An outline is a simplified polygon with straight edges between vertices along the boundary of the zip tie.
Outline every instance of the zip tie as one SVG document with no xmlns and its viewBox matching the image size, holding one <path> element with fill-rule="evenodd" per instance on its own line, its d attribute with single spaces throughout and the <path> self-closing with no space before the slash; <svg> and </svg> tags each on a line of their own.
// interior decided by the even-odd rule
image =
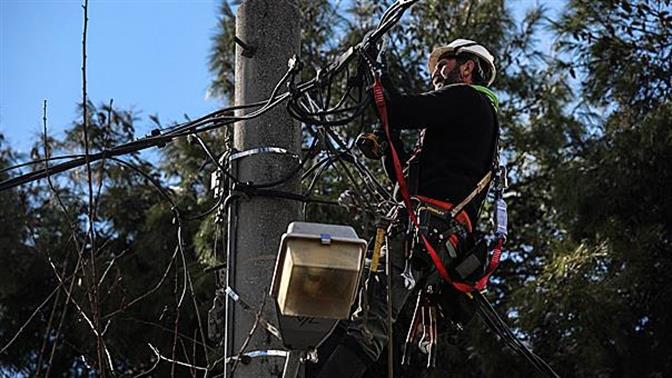
<svg viewBox="0 0 672 378">
<path fill-rule="evenodd" d="M 282 340 L 280 333 L 276 327 L 270 323 L 265 320 L 264 318 L 260 317 L 260 323 L 265 329 L 279 340 Z"/>
<path fill-rule="evenodd" d="M 287 357 L 289 354 L 289 352 L 284 350 L 260 350 L 256 351 L 251 351 L 243 354 L 252 358 L 259 357 L 270 357 L 274 356 L 281 357 Z"/>
<path fill-rule="evenodd" d="M 265 153 L 270 153 L 283 155 L 287 155 L 297 160 L 301 163 L 301 157 L 297 154 L 286 149 L 281 147 L 266 146 L 262 147 L 254 148 L 234 153 L 229 156 L 229 161 L 233 161 L 242 158 Z"/>
<path fill-rule="evenodd" d="M 240 300 L 240 296 L 236 293 L 235 292 L 231 287 L 227 287 L 225 291 L 228 297 L 229 296 L 234 302 L 238 302 Z"/>
<path fill-rule="evenodd" d="M 259 317 L 259 324 L 270 333 L 278 339 L 282 340 L 279 330 L 274 325 L 269 322 L 253 307 L 246 302 L 229 286 L 225 290 L 226 295 L 231 298 L 234 302 L 238 303 L 244 310 Z"/>
<path fill-rule="evenodd" d="M 282 357 L 287 358 L 289 354 L 289 351 L 281 350 L 257 350 L 244 353 L 240 356 L 236 355 L 228 357 L 224 360 L 226 364 L 230 363 L 233 361 L 240 360 L 244 364 L 249 364 L 252 358 L 267 357 Z"/>
</svg>

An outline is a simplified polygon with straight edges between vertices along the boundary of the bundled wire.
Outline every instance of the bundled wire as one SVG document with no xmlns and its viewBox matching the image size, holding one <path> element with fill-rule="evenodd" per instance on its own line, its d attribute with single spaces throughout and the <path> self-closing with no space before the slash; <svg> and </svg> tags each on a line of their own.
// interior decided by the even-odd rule
<svg viewBox="0 0 672 378">
<path fill-rule="evenodd" d="M 541 373 L 549 377 L 557 378 L 560 376 L 551 368 L 552 367 L 519 340 L 499 315 L 487 299 L 480 293 L 480 292 L 476 291 L 472 294 L 477 303 L 477 311 L 479 315 L 492 331 L 498 335 L 509 347 L 523 357 Z"/>
<path fill-rule="evenodd" d="M 364 113 L 370 102 L 370 98 L 361 96 L 361 83 L 359 99 L 355 99 L 351 92 L 358 83 L 347 78 L 348 87 L 333 107 L 329 106 L 331 95 L 331 84 L 335 75 L 342 71 L 352 60 L 356 52 L 361 51 L 392 27 L 399 19 L 404 10 L 418 0 L 400 0 L 386 11 L 377 29 L 358 45 L 350 49 L 314 78 L 295 85 L 296 67 L 290 63 L 290 67 L 276 85 L 268 98 L 259 102 L 228 107 L 187 122 L 167 128 L 153 130 L 149 136 L 93 153 L 59 156 L 22 163 L 2 170 L 0 174 L 21 168 L 50 161 L 65 160 L 65 162 L 36 170 L 0 182 L 0 192 L 6 190 L 98 161 L 109 160 L 133 170 L 154 186 L 165 200 L 170 203 L 177 229 L 177 245 L 169 264 L 159 282 L 150 290 L 105 316 L 109 318 L 120 313 L 152 294 L 162 285 L 173 265 L 177 265 L 178 252 L 182 265 L 183 282 L 176 308 L 178 314 L 189 287 L 194 306 L 197 308 L 186 259 L 185 221 L 204 218 L 222 206 L 226 207 L 233 198 L 234 194 L 227 197 L 221 196 L 215 204 L 203 213 L 193 217 L 185 217 L 169 194 L 156 177 L 146 173 L 132 162 L 119 159 L 123 155 L 131 154 L 152 147 L 161 147 L 179 137 L 192 136 L 199 144 L 207 156 L 222 173 L 241 188 L 252 194 L 334 205 L 339 203 L 310 198 L 307 194 L 296 194 L 267 189 L 279 185 L 296 176 L 304 168 L 306 161 L 318 155 L 318 139 L 314 140 L 305 158 L 284 177 L 268 183 L 243 185 L 220 162 L 207 144 L 198 134 L 261 116 L 281 103 L 288 100 L 288 111 L 296 118 L 307 123 L 323 127 L 329 157 L 312 167 L 309 172 L 318 171 L 313 181 L 332 164 L 338 163 L 355 187 L 358 183 L 343 162 L 351 162 L 364 181 L 364 189 L 375 196 L 390 197 L 384 188 L 350 151 L 353 145 L 347 146 L 328 127 L 348 124 Z M 326 88 L 326 96 L 320 93 L 321 105 L 311 99 L 307 92 Z M 196 308 L 196 314 L 204 346 L 205 338 L 200 317 Z M 152 347 L 157 357 L 175 363 L 184 364 L 161 356 L 156 349 Z M 290 82 L 288 91 L 280 93 L 280 87 Z M 241 115 L 234 115 L 234 111 L 251 110 Z M 206 368 L 198 368 L 207 372 L 213 365 Z M 308 177 L 308 171 L 302 176 Z M 205 355 L 207 362 L 207 349 Z"/>
<path fill-rule="evenodd" d="M 259 102 L 228 107 L 206 115 L 197 119 L 161 130 L 157 129 L 153 130 L 151 135 L 131 142 L 86 155 L 75 155 L 52 157 L 52 160 L 69 160 L 45 169 L 40 169 L 21 175 L 0 182 L 0 192 L 14 187 L 82 166 L 89 162 L 94 162 L 112 157 L 116 157 L 153 147 L 160 147 L 178 137 L 213 130 L 236 122 L 256 118 L 281 103 L 291 98 L 292 100 L 288 106 L 290 114 L 300 120 L 313 124 L 323 124 L 327 126 L 345 125 L 355 119 L 366 109 L 370 100 L 366 99 L 349 107 L 343 107 L 349 95 L 349 87 L 335 106 L 318 112 L 304 112 L 305 107 L 298 106 L 301 102 L 300 95 L 317 88 L 324 87 L 351 62 L 356 52 L 363 51 L 372 43 L 374 43 L 400 19 L 405 10 L 419 0 L 399 0 L 384 13 L 377 28 L 367 35 L 361 43 L 349 49 L 312 79 L 296 85 L 292 83 L 288 91 L 278 94 L 279 88 L 296 74 L 297 65 L 291 64 L 286 74 L 281 78 L 268 99 Z M 37 164 L 39 162 L 27 162 L 5 169 L 4 171 L 13 170 L 24 166 Z M 235 110 L 256 109 L 249 113 L 237 116 L 231 114 Z M 335 119 L 333 115 L 349 113 L 347 117 Z"/>
<path fill-rule="evenodd" d="M 287 80 L 288 74 L 285 74 L 272 94 L 266 101 L 245 105 L 229 107 L 209 114 L 198 119 L 174 126 L 161 132 L 156 128 L 150 136 L 88 155 L 88 162 L 94 162 L 135 152 L 152 147 L 161 147 L 178 137 L 205 132 L 231 124 L 237 121 L 248 120 L 258 117 L 290 97 L 288 91 L 277 96 L 277 89 Z M 21 175 L 0 182 L 0 191 L 2 191 L 52 175 L 85 165 L 87 160 L 87 155 L 69 155 L 49 158 L 52 160 L 69 160 L 62 163 Z M 226 115 L 235 110 L 252 108 L 259 107 L 250 113 L 239 116 Z M 30 165 L 37 164 L 43 160 L 24 163 L 5 169 L 7 171 Z M 305 90 L 311 86 L 314 79 L 299 86 L 300 90 Z"/>
</svg>

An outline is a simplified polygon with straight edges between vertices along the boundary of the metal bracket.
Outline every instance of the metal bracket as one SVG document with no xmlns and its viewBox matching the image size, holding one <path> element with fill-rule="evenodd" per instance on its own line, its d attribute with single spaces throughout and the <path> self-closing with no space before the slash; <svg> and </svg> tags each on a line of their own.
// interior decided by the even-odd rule
<svg viewBox="0 0 672 378">
<path fill-rule="evenodd" d="M 215 296 L 213 300 L 213 304 L 208 313 L 208 337 L 210 340 L 219 344 L 222 342 L 224 332 L 224 303 L 222 299 L 223 295 L 222 290 L 220 289 L 216 291 Z"/>
<path fill-rule="evenodd" d="M 280 147 L 258 147 L 234 153 L 229 156 L 229 161 L 232 161 L 251 156 L 264 153 L 271 153 L 275 154 L 288 155 L 296 159 L 301 163 L 301 158 L 298 154 L 291 152 L 284 148 Z"/>
<path fill-rule="evenodd" d="M 238 36 L 234 36 L 234 42 L 239 45 L 242 49 L 242 51 L 241 55 L 247 58 L 249 58 L 253 57 L 257 49 L 255 46 L 252 46 L 248 44 L 241 40 Z"/>
</svg>

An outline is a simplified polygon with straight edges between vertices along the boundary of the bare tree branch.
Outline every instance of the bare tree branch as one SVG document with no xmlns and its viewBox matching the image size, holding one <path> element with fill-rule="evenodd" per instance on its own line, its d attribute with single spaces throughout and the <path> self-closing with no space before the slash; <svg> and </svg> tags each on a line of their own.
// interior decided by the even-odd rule
<svg viewBox="0 0 672 378">
<path fill-rule="evenodd" d="M 158 360 L 163 360 L 171 363 L 175 365 L 178 365 L 199 370 L 207 372 L 208 370 L 207 368 L 194 365 L 183 362 L 173 359 L 168 358 L 160 354 L 159 350 L 151 344 L 149 342 L 148 345 L 152 351 L 153 351 L 156 356 Z"/>
</svg>

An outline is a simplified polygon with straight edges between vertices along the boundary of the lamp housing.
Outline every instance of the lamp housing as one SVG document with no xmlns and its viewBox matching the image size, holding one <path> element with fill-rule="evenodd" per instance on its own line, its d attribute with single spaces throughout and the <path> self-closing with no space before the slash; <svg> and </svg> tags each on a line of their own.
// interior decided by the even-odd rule
<svg viewBox="0 0 672 378">
<path fill-rule="evenodd" d="M 346 319 L 355 300 L 358 286 L 364 265 L 364 260 L 367 244 L 365 240 L 359 238 L 353 228 L 349 226 L 302 222 L 292 222 L 282 237 L 276 263 L 271 291 L 281 315 L 329 319 Z"/>
</svg>

